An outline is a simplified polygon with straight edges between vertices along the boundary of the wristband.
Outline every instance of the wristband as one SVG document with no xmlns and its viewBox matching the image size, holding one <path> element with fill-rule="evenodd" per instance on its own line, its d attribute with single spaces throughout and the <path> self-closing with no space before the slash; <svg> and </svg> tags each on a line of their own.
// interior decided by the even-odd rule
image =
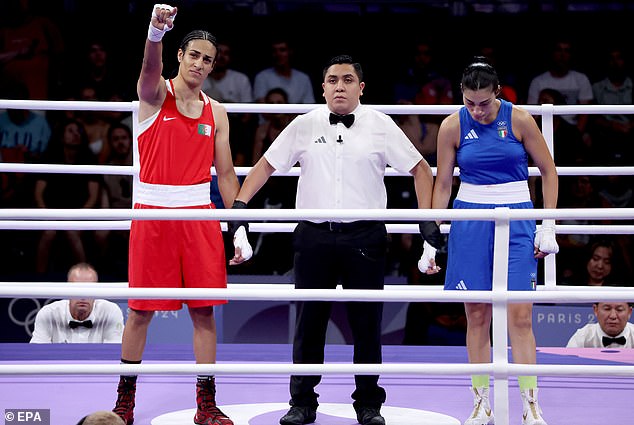
<svg viewBox="0 0 634 425">
<path fill-rule="evenodd" d="M 424 241 L 428 242 L 431 246 L 435 248 L 439 248 L 441 244 L 441 236 L 440 229 L 438 225 L 435 221 L 424 221 L 419 223 L 419 230 L 422 237 Z"/>
<path fill-rule="evenodd" d="M 170 19 L 172 20 L 172 27 L 170 27 L 164 22 L 164 28 L 160 29 L 152 25 L 151 21 L 148 30 L 148 40 L 155 42 L 160 42 L 162 39 L 165 33 L 173 28 L 173 23 L 175 19 L 176 15 L 175 13 Z M 158 8 L 161 9 L 168 9 L 171 13 L 174 9 L 173 7 L 166 4 L 155 4 L 152 10 L 152 17 L 158 18 L 155 10 Z"/>
<path fill-rule="evenodd" d="M 150 22 L 148 30 L 148 35 L 147 37 L 149 41 L 154 42 L 160 42 L 166 32 L 166 30 L 161 30 L 155 27 Z"/>
<path fill-rule="evenodd" d="M 245 230 L 247 233 L 249 229 L 249 225 L 247 221 L 236 220 L 232 220 L 228 222 L 228 231 L 233 237 L 240 226 L 244 226 Z M 245 202 L 235 199 L 231 209 L 246 209 L 247 205 Z"/>
</svg>

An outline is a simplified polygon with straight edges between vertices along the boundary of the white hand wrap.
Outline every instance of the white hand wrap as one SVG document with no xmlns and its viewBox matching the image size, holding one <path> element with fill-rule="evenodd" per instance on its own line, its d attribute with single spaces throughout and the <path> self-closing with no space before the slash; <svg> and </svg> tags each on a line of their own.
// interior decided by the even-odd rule
<svg viewBox="0 0 634 425">
<path fill-rule="evenodd" d="M 536 230 L 534 244 L 538 251 L 548 254 L 554 254 L 558 253 L 559 249 L 558 245 L 556 241 L 555 222 L 554 220 L 543 220 L 542 224 L 538 230 Z"/>
<path fill-rule="evenodd" d="M 423 252 L 421 258 L 418 262 L 418 269 L 423 273 L 425 273 L 434 266 L 431 262 L 431 260 L 435 260 L 435 256 L 437 250 L 426 241 L 425 240 L 423 247 Z"/>
<path fill-rule="evenodd" d="M 173 28 L 173 23 L 175 19 L 176 14 L 171 17 L 172 21 L 172 27 L 169 27 L 166 22 L 163 29 L 160 29 L 152 25 L 152 22 L 150 22 L 148 32 L 148 39 L 153 42 L 160 42 L 162 39 L 165 33 Z M 169 10 L 171 12 L 173 11 L 173 7 L 166 4 L 155 4 L 152 13 L 152 17 L 158 18 L 158 15 L 156 13 L 156 8 Z"/>
<path fill-rule="evenodd" d="M 248 240 L 246 232 L 245 227 L 241 225 L 235 233 L 233 241 L 235 248 L 240 248 L 242 256 L 245 261 L 250 259 L 253 255 L 253 251 L 251 246 Z"/>
</svg>

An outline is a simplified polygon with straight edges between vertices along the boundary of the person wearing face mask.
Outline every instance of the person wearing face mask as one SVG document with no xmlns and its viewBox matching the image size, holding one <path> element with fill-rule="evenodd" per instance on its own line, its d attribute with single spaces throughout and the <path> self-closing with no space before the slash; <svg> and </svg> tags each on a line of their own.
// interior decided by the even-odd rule
<svg viewBox="0 0 634 425">
<path fill-rule="evenodd" d="M 35 326 L 30 343 L 121 343 L 124 324 L 123 314 L 120 307 L 116 303 L 106 300 L 83 297 L 56 301 L 46 305 L 40 309 L 35 318 Z M 98 282 L 98 276 L 96 270 L 90 265 L 86 263 L 78 263 L 70 268 L 68 272 L 68 282 Z"/>
</svg>

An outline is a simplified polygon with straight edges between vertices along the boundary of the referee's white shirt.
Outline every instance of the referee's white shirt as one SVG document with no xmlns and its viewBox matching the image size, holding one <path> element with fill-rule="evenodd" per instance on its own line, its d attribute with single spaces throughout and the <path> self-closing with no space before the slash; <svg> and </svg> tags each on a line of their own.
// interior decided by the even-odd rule
<svg viewBox="0 0 634 425">
<path fill-rule="evenodd" d="M 604 347 L 602 341 L 603 336 L 609 336 L 603 331 L 598 323 L 592 323 L 586 325 L 575 332 L 568 342 L 567 347 L 572 348 L 578 348 L 589 347 L 602 348 Z M 604 348 L 634 348 L 634 324 L 627 322 L 624 331 L 615 337 L 625 336 L 626 340 L 625 346 L 613 343 Z"/>
<path fill-rule="evenodd" d="M 329 121 L 330 110 L 325 104 L 297 117 L 280 133 L 264 155 L 272 167 L 281 172 L 287 172 L 298 163 L 301 167 L 296 198 L 296 209 L 386 209 L 387 197 L 384 181 L 385 169 L 388 165 L 401 172 L 408 173 L 423 157 L 389 115 L 360 104 L 353 112 L 356 120 L 349 129 L 341 123 L 332 126 Z"/>
<path fill-rule="evenodd" d="M 73 318 L 70 313 L 69 300 L 60 300 L 44 306 L 36 315 L 34 331 L 30 343 L 121 343 L 124 323 L 122 310 L 116 303 L 101 299 L 95 299 L 91 314 L 85 319 L 93 321 L 93 328 L 88 328 L 81 326 L 74 329 L 70 328 L 69 323 Z"/>
</svg>

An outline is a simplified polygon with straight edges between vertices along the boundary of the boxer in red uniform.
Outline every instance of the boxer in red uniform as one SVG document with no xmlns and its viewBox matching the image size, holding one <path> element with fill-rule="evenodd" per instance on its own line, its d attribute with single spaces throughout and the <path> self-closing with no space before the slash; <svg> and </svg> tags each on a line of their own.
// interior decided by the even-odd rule
<svg viewBox="0 0 634 425">
<path fill-rule="evenodd" d="M 214 209 L 210 199 L 211 166 L 215 166 L 219 189 L 225 205 L 231 205 L 240 187 L 233 165 L 229 142 L 229 124 L 225 108 L 202 92 L 201 87 L 213 67 L 217 52 L 216 38 L 206 31 L 195 30 L 185 36 L 178 50 L 178 75 L 167 81 L 162 77 L 162 36 L 173 27 L 178 8 L 158 3 L 153 10 L 137 89 L 139 97 L 139 126 L 138 145 L 140 168 L 139 181 L 135 187 L 135 209 L 180 208 Z M 129 270 L 130 287 L 175 288 L 186 287 L 225 288 L 227 283 L 224 245 L 219 221 L 207 220 L 132 220 L 130 239 Z M 129 364 L 141 363 L 148 327 L 155 312 L 161 310 L 180 310 L 183 303 L 187 304 L 193 327 L 193 347 L 197 363 L 215 363 L 217 334 L 212 306 L 222 304 L 227 300 L 129 300 L 130 310 L 123 334 L 121 362 Z M 196 384 L 197 406 L 194 423 L 204 425 L 233 425 L 232 421 L 216 406 L 214 376 L 199 376 Z M 133 413 L 135 402 L 136 376 L 121 376 L 118 388 L 118 397 L 114 411 L 129 425 L 134 422 Z M 244 262 L 253 253 L 247 241 L 238 237 L 235 243 Z"/>
</svg>

